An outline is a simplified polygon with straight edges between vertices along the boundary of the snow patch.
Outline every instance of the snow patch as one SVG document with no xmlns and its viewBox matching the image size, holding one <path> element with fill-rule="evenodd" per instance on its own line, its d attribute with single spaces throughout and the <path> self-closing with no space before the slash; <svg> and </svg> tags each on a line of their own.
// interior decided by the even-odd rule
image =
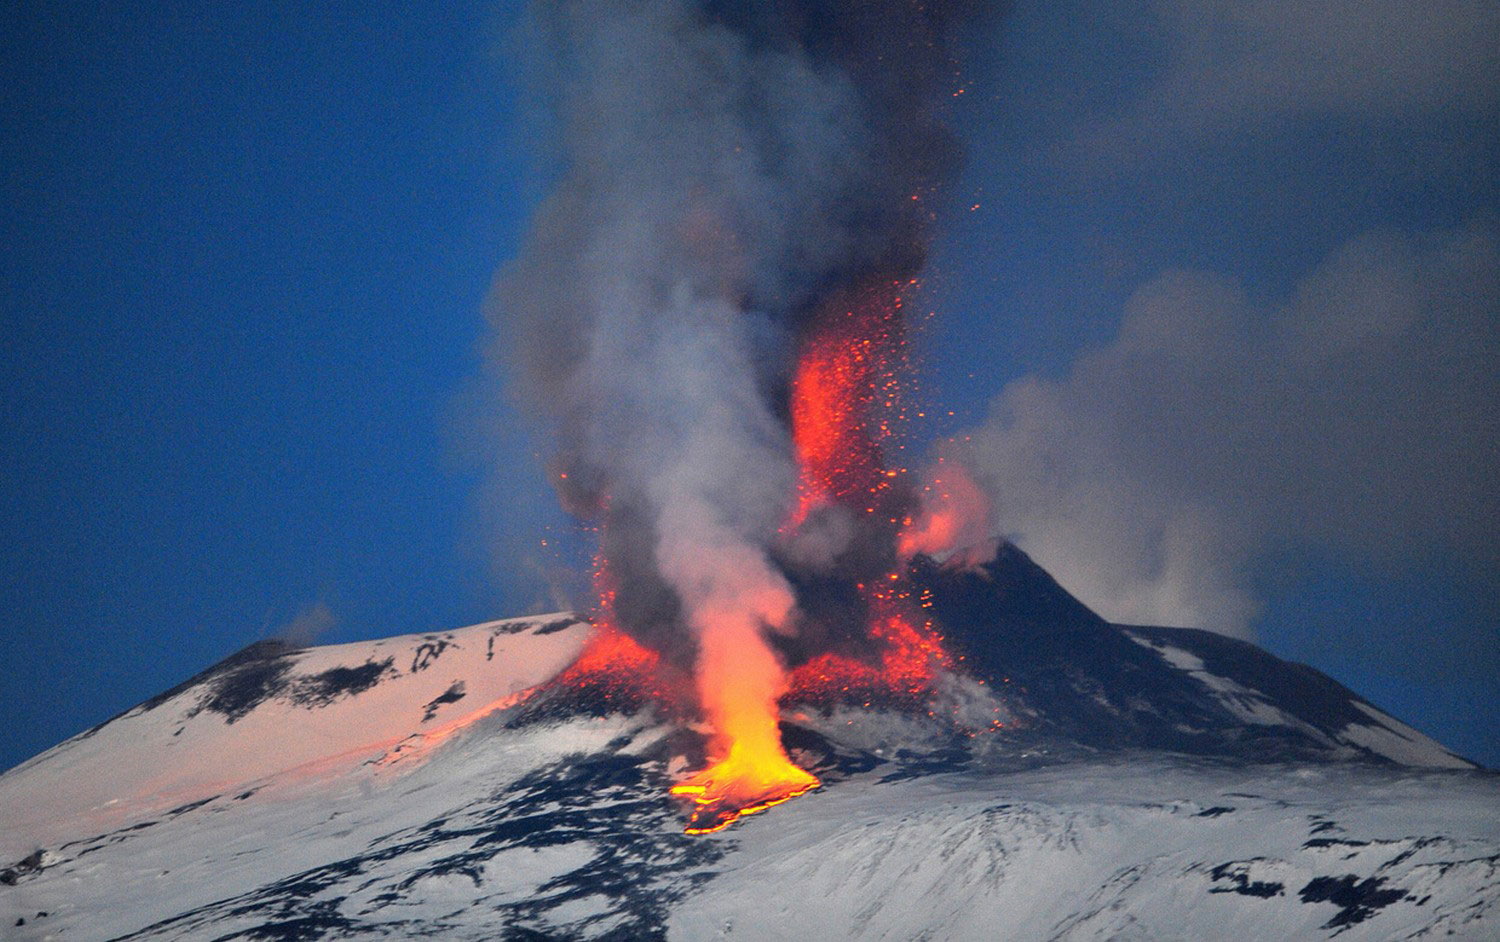
<svg viewBox="0 0 1500 942">
<path fill-rule="evenodd" d="M 1354 706 L 1372 718 L 1378 725 L 1350 723 L 1338 732 L 1340 738 L 1404 765 L 1462 769 L 1474 767 L 1470 762 L 1452 754 L 1433 740 L 1409 726 L 1362 702 L 1354 701 Z"/>
<path fill-rule="evenodd" d="M 1319 731 L 1275 706 L 1258 691 L 1208 671 L 1204 662 L 1189 652 L 1171 645 L 1151 640 L 1131 632 L 1126 632 L 1127 637 L 1157 653 L 1172 666 L 1187 673 L 1214 693 L 1216 701 L 1243 723 L 1255 725 L 1295 727 L 1320 739 L 1327 739 Z"/>
</svg>

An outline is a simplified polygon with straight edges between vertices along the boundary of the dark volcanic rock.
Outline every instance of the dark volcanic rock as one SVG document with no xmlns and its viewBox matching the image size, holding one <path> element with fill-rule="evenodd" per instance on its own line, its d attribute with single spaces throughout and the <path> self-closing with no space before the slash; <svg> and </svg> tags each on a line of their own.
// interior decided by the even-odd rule
<svg viewBox="0 0 1500 942">
<path fill-rule="evenodd" d="M 1348 727 L 1373 727 L 1390 736 L 1359 697 L 1310 666 L 1286 662 L 1248 643 L 1200 630 L 1111 624 L 1084 606 L 1017 547 L 1002 542 L 990 560 L 976 564 L 971 556 L 941 563 L 919 556 L 910 565 L 918 589 L 928 594 L 936 623 L 967 670 L 994 686 L 1020 719 L 1010 736 L 1036 743 L 1075 743 L 1091 749 L 1143 748 L 1203 755 L 1244 757 L 1264 761 L 1363 757 L 1378 762 L 1391 761 L 1340 734 Z"/>
</svg>

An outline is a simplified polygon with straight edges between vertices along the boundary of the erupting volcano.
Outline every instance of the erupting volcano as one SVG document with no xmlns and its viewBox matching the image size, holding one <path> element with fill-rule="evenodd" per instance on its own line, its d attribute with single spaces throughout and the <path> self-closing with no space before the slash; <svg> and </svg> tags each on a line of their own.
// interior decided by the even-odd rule
<svg viewBox="0 0 1500 942">
<path fill-rule="evenodd" d="M 818 779 L 795 763 L 780 741 L 779 706 L 787 697 L 876 696 L 923 702 L 947 657 L 905 579 L 899 535 L 916 511 L 919 493 L 897 456 L 907 405 L 906 319 L 936 219 L 929 205 L 956 168 L 958 146 L 944 116 L 960 81 L 958 41 L 983 5 L 967 0 L 736 4 L 676 0 L 633 7 L 629 16 L 603 17 L 568 2 L 540 12 L 564 81 L 555 91 L 565 171 L 534 221 L 531 240 L 498 285 L 496 314 L 506 356 L 515 351 L 526 402 L 553 419 L 555 483 L 565 508 L 594 525 L 611 586 L 594 604 L 599 619 L 658 656 L 662 667 L 692 672 L 690 712 L 708 724 L 708 764 L 672 789 L 694 804 L 689 830 L 704 832 L 818 786 Z"/>
<path fill-rule="evenodd" d="M 795 594 L 789 585 L 761 579 L 737 583 L 731 574 L 713 573 L 724 592 L 689 615 L 702 620 L 694 667 L 697 699 L 712 729 L 709 745 L 710 764 L 672 787 L 671 793 L 692 801 L 687 833 L 705 834 L 818 787 L 819 779 L 793 762 L 782 743 L 778 727 L 781 703 L 791 700 L 827 705 L 850 700 L 867 705 L 874 699 L 925 709 L 938 670 L 954 666 L 904 575 L 896 544 L 908 542 L 913 494 L 907 468 L 890 466 L 886 451 L 899 448 L 908 372 L 903 315 L 918 282 L 892 279 L 851 295 L 850 303 L 829 303 L 805 329 L 787 397 L 791 444 L 797 463 L 796 491 L 785 494 L 790 513 L 778 532 L 783 543 L 794 545 L 815 528 L 842 527 L 849 534 L 838 551 L 859 561 L 823 560 L 856 604 L 840 607 L 835 614 L 862 623 L 842 626 L 858 653 L 817 652 L 788 671 L 763 629 L 796 628 Z M 596 638 L 559 683 L 593 690 L 604 699 L 651 699 L 676 712 L 676 687 L 662 677 L 662 658 L 617 628 L 618 585 L 606 557 L 596 559 L 594 579 Z M 797 562 L 782 564 L 796 577 Z"/>
<path fill-rule="evenodd" d="M 214 430 L 240 401 L 268 391 L 259 370 L 217 370 L 183 413 L 156 409 L 163 373 L 120 410 L 112 349 L 139 298 L 131 259 L 181 255 L 176 221 L 134 252 L 158 159 L 112 161 L 103 208 L 128 221 L 124 255 L 75 252 L 98 305 L 66 305 L 58 270 L 23 279 L 17 310 L 54 339 L 17 385 L 62 422 L 16 421 L 26 488 L 11 576 L 59 657 L 111 682 L 76 705 L 35 683 L 23 711 L 60 723 L 127 702 L 226 641 L 257 638 L 254 598 L 193 565 L 155 599 L 131 587 L 199 548 L 242 544 L 235 566 L 276 610 L 315 586 L 251 559 L 311 559 L 346 623 L 323 645 L 311 637 L 336 620 L 326 604 L 14 768 L 0 770 L 0 940 L 471 940 L 1112 942 L 1122 939 L 1500 939 L 1500 773 L 1484 769 L 1316 670 L 1195 623 L 1189 612 L 1248 611 L 1265 574 L 1281 647 L 1307 651 L 1339 632 L 1350 652 L 1381 650 L 1373 613 L 1412 592 L 1400 652 L 1415 660 L 1464 608 L 1437 594 L 1473 573 L 1431 538 L 1491 506 L 1484 473 L 1430 476 L 1492 444 L 1484 381 L 1500 348 L 1500 234 L 1488 223 L 1447 237 L 1392 230 L 1349 244 L 1278 301 L 1222 230 L 1264 232 L 1284 216 L 1212 186 L 1215 174 L 1338 136 L 1338 152 L 1309 164 L 1293 223 L 1340 204 L 1339 160 L 1399 142 L 1362 111 L 1351 129 L 1331 63 L 1373 62 L 1378 80 L 1422 86 L 1408 50 L 1467 54 L 1446 15 L 1428 42 L 1344 61 L 1329 16 L 1280 26 L 1318 59 L 1303 108 L 1254 70 L 1277 11 L 1084 9 L 965 0 L 528 0 L 506 5 L 506 51 L 537 66 L 525 85 L 488 86 L 497 21 L 442 17 L 298 20 L 287 51 L 342 70 L 275 88 L 366 89 L 315 157 L 385 205 L 444 172 L 411 219 L 449 235 L 395 268 L 434 281 L 414 309 L 386 270 L 357 293 L 371 310 L 333 324 L 358 355 L 310 397 L 277 388 L 272 418 L 211 461 L 173 434 L 121 450 L 116 433 L 147 412 Z M 514 247 L 488 298 L 493 375 L 519 408 L 487 411 L 461 445 L 492 457 L 478 535 L 498 552 L 486 588 L 434 555 L 459 526 L 407 418 L 376 401 L 324 408 L 390 342 L 423 344 L 425 372 L 383 370 L 397 401 L 450 386 L 441 350 L 469 329 L 442 314 L 469 291 L 469 258 Z M 306 289 L 293 292 L 191 252 L 178 267 L 206 289 L 214 324 L 176 317 L 132 350 L 188 353 L 195 368 L 266 333 L 241 317 L 265 307 L 291 341 L 325 338 L 299 322 L 363 245 L 402 246 L 386 212 L 346 223 L 312 210 Z M 113 82 L 96 122 L 49 43 L 34 44 L 38 91 L 15 116 L 46 131 L 38 154 L 66 158 L 119 111 Z M 205 494 L 261 492 L 270 463 L 238 460 L 278 438 L 291 446 L 293 515 L 251 509 L 252 528 L 194 516 Z M 114 18 L 30 17 L 24 38 L 83 37 L 68 61 L 129 65 Z M 98 519 L 134 526 L 144 507 L 187 542 L 142 541 L 132 562 L 77 528 Z M 266 63 L 201 42 L 179 77 L 219 80 Z M 1399 95 L 1412 128 L 1496 102 Z M 20 168 L 26 225 L 70 189 Z M 1468 676 L 1398 691 L 1394 674 L 1377 691 L 1398 701 L 1474 691 Z M 337 58 L 374 48 L 402 51 L 400 82 Z M 1212 189 L 1212 212 L 1110 230 Z M 959 182 L 958 102 L 986 157 Z M 1278 247 L 1272 282 L 1332 230 L 1326 225 Z M 331 516 L 303 500 L 311 472 L 356 467 L 321 495 Z M 505 157 L 506 179 L 464 191 L 497 163 L 489 138 L 528 144 Z M 360 516 L 394 487 L 416 488 L 405 511 Z M 276 105 L 276 130 L 298 130 L 324 112 Z M 189 31 L 236 39 L 244 23 L 191 18 Z M 1000 390 L 943 388 L 963 374 L 1011 377 Z M 492 601 L 499 619 L 453 628 L 448 618 Z M 66 494 L 96 499 L 105 515 L 53 512 Z M 202 614 L 200 639 L 171 646 L 171 624 Z M 939 311 L 961 351 L 924 347 Z M 342 159 L 349 141 L 391 144 L 363 165 Z M 357 413 L 356 436 L 300 432 Z M 166 489 L 139 486 L 160 458 L 176 468 Z M 266 282 L 269 308 L 220 289 Z M 345 455 L 395 447 L 376 474 Z M 64 199 L 54 242 L 67 250 L 75 216 Z M 1438 188 L 1468 204 L 1473 190 L 1446 171 Z M 20 247 L 23 268 L 52 251 L 39 236 Z M 297 174 L 291 196 L 339 199 Z M 1178 256 L 1226 262 L 1221 272 L 1175 268 Z M 988 401 L 987 418 L 965 439 L 960 416 Z M 547 154 L 549 166 L 509 174 L 522 155 Z M 305 538 L 329 519 L 347 522 L 333 540 Z M 358 573 L 405 575 L 391 585 L 359 585 Z M 534 499 L 542 467 L 560 505 Z M 951 210 L 972 221 L 934 239 Z M 1069 207 L 1081 191 L 1110 212 Z M 1158 262 L 1175 266 L 1126 295 Z"/>
</svg>

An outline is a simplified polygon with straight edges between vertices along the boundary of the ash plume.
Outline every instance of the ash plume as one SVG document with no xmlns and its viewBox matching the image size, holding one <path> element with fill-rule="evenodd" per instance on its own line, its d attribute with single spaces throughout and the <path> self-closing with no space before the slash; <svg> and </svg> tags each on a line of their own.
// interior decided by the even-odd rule
<svg viewBox="0 0 1500 942">
<path fill-rule="evenodd" d="M 615 592 L 614 613 L 622 626 L 670 657 L 721 660 L 743 646 L 703 641 L 715 624 L 738 636 L 794 627 L 795 591 L 785 560 L 831 556 L 839 547 L 776 549 L 796 490 L 797 469 L 788 429 L 787 390 L 800 333 L 823 306 L 872 278 L 910 278 L 924 262 L 931 196 L 957 163 L 957 146 L 941 115 L 955 84 L 957 39 L 981 6 L 970 2 L 784 0 L 759 5 L 697 0 L 574 0 L 532 5 L 545 68 L 540 77 L 556 111 L 560 172 L 519 256 L 501 275 L 494 298 L 495 355 L 515 378 L 522 401 L 549 418 L 555 433 L 554 477 L 565 508 L 600 525 L 601 551 Z M 773 670 L 753 697 L 775 697 Z"/>
<path fill-rule="evenodd" d="M 1018 378 L 993 400 L 988 418 L 950 451 L 993 500 L 992 525 L 1014 539 L 1092 608 L 1117 622 L 1197 626 L 1239 636 L 1252 636 L 1261 601 L 1254 577 L 1257 562 L 1285 550 L 1322 551 L 1386 574 L 1451 559 L 1483 584 L 1495 585 L 1500 569 L 1492 522 L 1500 518 L 1500 373 L 1500 228 L 1482 220 L 1456 229 L 1418 234 L 1379 230 L 1348 241 L 1299 282 L 1289 296 L 1271 305 L 1256 304 L 1235 280 L 1207 272 L 1171 271 L 1142 288 L 1127 304 L 1117 339 L 1078 357 L 1064 376 Z M 1470 660 L 1494 658 L 1492 621 L 1463 655 Z"/>
</svg>

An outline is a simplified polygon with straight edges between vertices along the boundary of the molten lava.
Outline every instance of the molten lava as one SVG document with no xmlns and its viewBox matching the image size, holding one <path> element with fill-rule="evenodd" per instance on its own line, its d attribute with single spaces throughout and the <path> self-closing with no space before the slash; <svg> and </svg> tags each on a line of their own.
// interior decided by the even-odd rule
<svg viewBox="0 0 1500 942">
<path fill-rule="evenodd" d="M 696 804 L 685 831 L 690 834 L 706 834 L 724 829 L 740 817 L 754 814 L 803 794 L 821 784 L 815 776 L 792 763 L 782 747 L 778 732 L 773 728 L 768 736 L 734 740 L 724 758 L 671 788 L 671 794 L 689 797 Z"/>
<path fill-rule="evenodd" d="M 742 685 L 736 678 L 783 677 L 778 665 L 746 664 L 775 655 L 746 636 L 729 651 L 707 652 L 700 664 L 700 691 L 716 728 L 716 762 L 671 789 L 696 803 L 687 830 L 699 834 L 721 830 L 741 816 L 761 811 L 820 786 L 818 778 L 791 762 L 779 738 L 778 703 L 784 697 L 829 702 L 852 695 L 924 703 L 931 693 L 937 669 L 951 665 L 928 621 L 919 617 L 899 574 L 892 573 L 884 584 L 859 585 L 872 619 L 867 630 L 881 651 L 879 664 L 827 653 L 802 666 L 772 691 L 765 683 Z M 790 411 L 799 478 L 795 507 L 783 530 L 796 531 L 819 506 L 838 504 L 871 516 L 890 513 L 892 490 L 905 469 L 887 469 L 882 457 L 905 414 L 900 388 L 906 367 L 903 292 L 913 289 L 915 282 L 887 281 L 865 289 L 848 302 L 830 306 L 804 338 L 790 392 Z M 715 631 L 704 638 L 733 638 L 734 632 Z M 719 678 L 723 686 L 703 687 L 706 676 Z M 706 671 L 701 664 L 718 665 L 729 669 Z"/>
</svg>

